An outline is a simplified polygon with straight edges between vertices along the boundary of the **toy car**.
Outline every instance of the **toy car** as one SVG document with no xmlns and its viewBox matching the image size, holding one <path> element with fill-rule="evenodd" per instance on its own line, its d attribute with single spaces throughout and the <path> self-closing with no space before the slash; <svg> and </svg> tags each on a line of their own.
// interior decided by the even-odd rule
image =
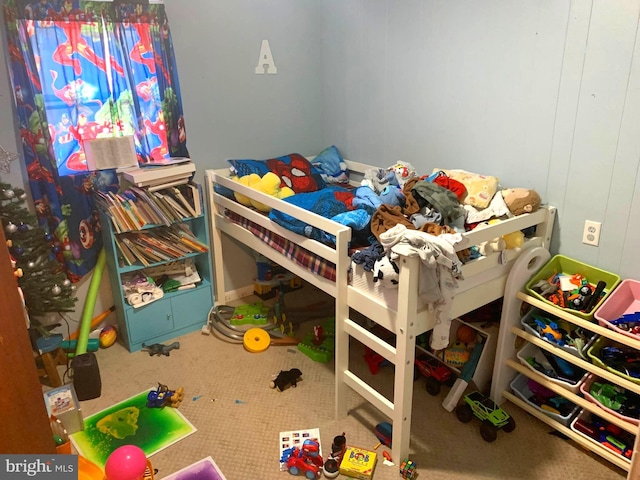
<svg viewBox="0 0 640 480">
<path fill-rule="evenodd" d="M 440 393 L 442 383 L 451 386 L 456 379 L 451 370 L 437 360 L 426 356 L 421 356 L 415 360 L 415 365 L 414 380 L 416 380 L 421 373 L 425 377 L 426 389 L 429 394 L 436 396 Z"/>
<path fill-rule="evenodd" d="M 302 472 L 306 478 L 310 480 L 319 479 L 322 473 L 323 460 L 319 453 L 320 448 L 319 443 L 313 440 L 307 439 L 303 443 L 301 448 L 297 447 L 292 447 L 284 451 L 280 460 L 281 463 L 286 463 L 288 472 L 292 475 L 298 475 Z"/>
<path fill-rule="evenodd" d="M 514 419 L 507 413 L 495 404 L 495 402 L 478 391 L 467 394 L 464 398 L 464 403 L 456 407 L 456 416 L 460 422 L 467 423 L 472 419 L 474 415 L 481 420 L 480 431 L 482 438 L 487 442 L 492 442 L 496 440 L 497 436 L 497 431 L 501 429 L 508 433 L 514 430 L 516 425 Z"/>
</svg>

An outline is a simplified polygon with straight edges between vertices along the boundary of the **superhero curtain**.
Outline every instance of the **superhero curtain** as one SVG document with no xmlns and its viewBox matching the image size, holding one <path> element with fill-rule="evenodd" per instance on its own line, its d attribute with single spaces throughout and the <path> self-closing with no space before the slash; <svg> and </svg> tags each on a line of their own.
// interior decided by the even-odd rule
<svg viewBox="0 0 640 480">
<path fill-rule="evenodd" d="M 53 252 L 75 282 L 92 269 L 102 246 L 99 223 L 92 194 L 94 189 L 117 191 L 119 184 L 114 171 L 87 172 L 84 142 L 96 138 L 133 135 L 139 164 L 173 156 L 188 156 L 177 72 L 168 21 L 162 4 L 144 5 L 126 1 L 110 2 L 70 0 L 44 0 L 38 1 L 6 0 L 4 7 L 10 72 L 28 180 L 39 222 L 51 235 Z"/>
</svg>

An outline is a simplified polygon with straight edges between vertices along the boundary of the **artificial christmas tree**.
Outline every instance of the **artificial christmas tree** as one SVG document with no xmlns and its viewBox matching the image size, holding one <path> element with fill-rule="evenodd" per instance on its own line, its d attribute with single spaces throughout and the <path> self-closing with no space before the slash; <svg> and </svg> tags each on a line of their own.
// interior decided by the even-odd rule
<svg viewBox="0 0 640 480">
<path fill-rule="evenodd" d="M 25 191 L 0 181 L 0 217 L 11 257 L 15 264 L 19 285 L 22 290 L 29 319 L 33 320 L 48 313 L 73 311 L 76 300 L 75 289 L 67 277 L 63 266 L 56 259 L 57 247 L 54 237 L 38 224 L 36 216 L 27 209 L 26 204 L 27 197 Z"/>
</svg>

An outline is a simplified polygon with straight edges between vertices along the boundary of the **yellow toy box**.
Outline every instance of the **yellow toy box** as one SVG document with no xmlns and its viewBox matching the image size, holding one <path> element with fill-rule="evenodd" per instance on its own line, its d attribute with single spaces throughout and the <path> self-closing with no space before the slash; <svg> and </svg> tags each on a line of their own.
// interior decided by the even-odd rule
<svg viewBox="0 0 640 480">
<path fill-rule="evenodd" d="M 349 446 L 346 450 L 340 466 L 340 474 L 363 480 L 368 480 L 372 479 L 377 459 L 377 455 L 376 452 Z"/>
</svg>

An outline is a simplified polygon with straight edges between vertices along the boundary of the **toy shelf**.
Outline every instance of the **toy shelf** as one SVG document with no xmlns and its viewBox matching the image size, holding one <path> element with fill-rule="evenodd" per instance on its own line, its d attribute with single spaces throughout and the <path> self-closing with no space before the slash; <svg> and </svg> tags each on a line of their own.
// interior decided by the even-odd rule
<svg viewBox="0 0 640 480">
<path fill-rule="evenodd" d="M 506 284 L 500 330 L 494 367 L 494 375 L 491 390 L 491 396 L 499 405 L 506 399 L 568 437 L 586 449 L 600 456 L 628 473 L 628 479 L 635 478 L 636 472 L 640 465 L 640 455 L 637 451 L 639 430 L 637 426 L 601 408 L 596 404 L 584 398 L 579 391 L 575 393 L 559 383 L 552 381 L 549 377 L 522 364 L 517 355 L 523 345 L 532 344 L 576 366 L 629 391 L 640 394 L 640 385 L 609 370 L 577 356 L 554 344 L 523 329 L 521 321 L 523 304 L 529 305 L 603 337 L 640 351 L 640 340 L 622 334 L 544 302 L 527 293 L 524 286 L 550 258 L 549 252 L 538 248 L 534 248 L 522 255 L 513 266 Z M 522 374 L 592 414 L 634 436 L 636 445 L 631 461 L 586 436 L 552 418 L 514 394 L 509 387 L 511 382 L 518 374 Z"/>
</svg>

